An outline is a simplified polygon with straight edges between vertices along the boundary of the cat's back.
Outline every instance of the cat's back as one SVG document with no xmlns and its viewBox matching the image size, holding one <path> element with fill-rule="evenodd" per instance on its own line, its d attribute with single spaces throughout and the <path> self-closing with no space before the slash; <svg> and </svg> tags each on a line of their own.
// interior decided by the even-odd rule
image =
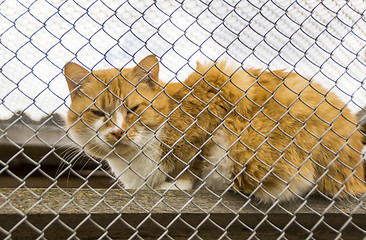
<svg viewBox="0 0 366 240">
<path fill-rule="evenodd" d="M 260 109 L 278 121 L 283 115 L 288 113 L 299 118 L 300 120 L 305 122 L 312 115 L 319 117 L 330 124 L 338 118 L 343 118 L 354 124 L 358 122 L 355 117 L 349 110 L 346 105 L 337 95 L 321 86 L 321 85 L 292 72 L 287 72 L 282 70 L 261 72 L 256 69 L 249 69 L 248 72 L 253 73 L 256 79 L 247 92 L 247 98 L 254 102 L 257 108 Z"/>
<path fill-rule="evenodd" d="M 327 124 L 338 125 L 344 125 L 354 128 L 357 121 L 355 117 L 349 110 L 344 102 L 340 100 L 337 96 L 320 85 L 294 72 L 287 72 L 283 70 L 269 71 L 265 71 L 258 69 L 246 69 L 233 65 L 228 64 L 226 61 L 220 61 L 216 63 L 198 63 L 195 71 L 184 81 L 168 85 L 167 89 L 167 93 L 178 101 L 197 101 L 203 109 L 205 104 L 210 105 L 211 110 L 215 111 L 211 105 L 220 105 L 220 109 L 215 112 L 222 112 L 220 115 L 224 116 L 234 108 L 240 114 L 250 119 L 254 116 L 258 115 L 258 112 L 262 112 L 274 122 L 281 120 L 286 115 L 290 115 L 304 125 L 312 116 Z M 225 108 L 225 113 L 221 111 Z"/>
</svg>

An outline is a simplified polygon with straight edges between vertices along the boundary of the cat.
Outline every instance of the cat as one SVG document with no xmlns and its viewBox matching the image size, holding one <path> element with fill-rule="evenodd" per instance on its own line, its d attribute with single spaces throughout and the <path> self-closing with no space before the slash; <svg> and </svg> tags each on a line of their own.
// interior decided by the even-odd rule
<svg viewBox="0 0 366 240">
<path fill-rule="evenodd" d="M 360 130 L 363 136 L 363 144 L 366 145 L 366 108 L 365 108 L 361 110 L 357 113 L 358 122 L 359 120 Z"/>
<path fill-rule="evenodd" d="M 357 130 L 356 118 L 336 96 L 319 85 L 303 78 L 297 74 L 279 70 L 274 72 L 230 67 L 226 61 L 214 63 L 197 63 L 196 69 L 183 81 L 165 83 L 159 79 L 159 60 L 151 54 L 131 68 L 90 71 L 75 63 L 69 62 L 63 70 L 70 92 L 71 102 L 66 121 L 69 134 L 84 150 L 96 157 L 107 161 L 111 171 L 126 189 L 140 189 L 148 186 L 155 189 L 173 189 L 190 190 L 200 181 L 211 189 L 234 189 L 264 202 L 287 201 L 303 196 L 317 189 L 326 195 L 337 196 L 359 195 L 366 192 L 361 156 L 362 146 L 361 134 Z"/>
</svg>

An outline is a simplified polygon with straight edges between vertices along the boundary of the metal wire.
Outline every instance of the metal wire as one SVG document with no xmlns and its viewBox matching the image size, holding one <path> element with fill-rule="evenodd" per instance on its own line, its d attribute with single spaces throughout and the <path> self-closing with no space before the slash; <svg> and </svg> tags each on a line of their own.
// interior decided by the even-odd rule
<svg viewBox="0 0 366 240">
<path fill-rule="evenodd" d="M 366 214 L 365 198 L 352 196 L 348 200 L 351 208 L 344 209 L 347 204 L 323 194 L 316 189 L 318 182 L 314 182 L 314 188 L 303 197 L 294 193 L 299 200 L 293 205 L 282 204 L 274 195 L 274 202 L 264 206 L 252 199 L 256 191 L 262 190 L 263 182 L 259 181 L 252 194 L 246 195 L 239 192 L 230 196 L 230 190 L 214 191 L 202 185 L 188 192 L 181 191 L 179 197 L 185 201 L 173 202 L 174 194 L 169 191 L 159 191 L 148 187 L 151 200 L 144 202 L 142 186 L 134 190 L 126 190 L 110 172 L 106 163 L 92 156 L 68 136 L 70 129 L 64 128 L 63 117 L 71 104 L 63 70 L 65 63 L 73 61 L 91 70 L 107 68 L 121 69 L 135 65 L 146 55 L 153 54 L 159 58 L 160 74 L 168 82 L 183 81 L 188 74 L 194 71 L 196 60 L 213 62 L 224 59 L 237 65 L 237 71 L 253 67 L 274 73 L 274 69 L 284 69 L 319 83 L 339 96 L 355 114 L 358 110 L 361 124 L 355 132 L 366 123 L 361 110 L 366 106 L 365 74 L 366 70 L 366 7 L 363 1 L 261 1 L 104 1 L 53 1 L 39 0 L 30 2 L 5 0 L 0 2 L 0 188 L 0 215 L 15 214 L 15 225 L 0 224 L 0 236 L 7 239 L 23 236 L 19 229 L 28 229 L 36 239 L 49 238 L 55 226 L 63 231 L 66 239 L 83 239 L 89 236 L 80 234 L 86 225 L 91 226 L 99 239 L 113 239 L 120 234 L 121 238 L 144 239 L 147 226 L 153 226 L 155 237 L 173 239 L 178 225 L 185 230 L 185 238 L 202 239 L 214 237 L 201 232 L 206 229 L 216 232 L 215 238 L 235 239 L 243 236 L 252 239 L 272 237 L 279 239 L 296 237 L 310 239 L 322 237 L 319 229 L 339 240 L 348 234 L 366 239 L 366 227 L 358 219 Z M 213 101 L 206 102 L 191 93 L 180 100 L 191 97 L 204 106 L 184 132 L 171 125 L 184 138 L 191 127 L 211 136 L 202 144 L 216 143 L 224 153 L 223 159 L 229 157 L 230 149 L 236 144 L 243 144 L 239 138 L 228 147 L 220 145 L 213 136 L 221 127 L 237 136 L 249 129 L 257 134 L 263 134 L 250 125 L 238 135 L 225 126 L 225 117 L 215 116 L 221 123 L 210 133 L 197 123 Z M 287 161 L 284 154 L 301 131 L 306 131 L 306 123 L 295 135 L 283 134 L 293 140 L 283 149 L 277 149 L 266 140 L 256 148 L 267 144 L 280 155 L 276 162 Z M 35 221 L 32 214 L 38 211 L 47 214 L 47 222 L 41 225 Z M 202 156 L 202 148 L 187 142 L 189 148 L 196 151 L 189 163 Z M 69 209 L 83 217 L 71 223 L 64 214 Z M 272 133 L 279 129 L 279 121 L 260 111 L 254 117 L 262 114 L 275 124 Z M 287 106 L 270 97 L 286 110 L 281 118 L 291 114 L 290 110 L 294 103 Z M 301 174 L 300 168 L 311 160 L 312 149 L 295 174 Z M 127 219 L 126 212 L 132 214 L 131 209 L 136 212 L 138 220 Z M 222 98 L 224 102 L 232 107 L 231 113 L 240 114 L 231 102 Z M 322 145 L 322 139 L 331 129 L 317 137 L 320 141 L 313 149 Z M 269 170 L 265 177 L 273 174 L 273 167 L 262 162 Z M 220 97 L 224 86 L 215 89 L 216 98 Z M 310 224 L 303 218 L 307 213 L 313 216 Z M 96 216 L 104 213 L 108 221 L 104 222 Z M 239 174 L 246 174 L 244 164 L 231 160 L 244 168 Z M 123 234 L 115 227 L 121 225 L 126 228 Z M 288 182 L 282 181 L 286 186 L 280 195 L 290 188 Z M 210 163 L 214 173 L 219 163 Z M 250 99 L 254 105 L 263 110 L 263 106 Z M 255 154 L 250 161 L 262 161 Z M 339 109 L 339 119 L 344 116 L 343 109 Z M 203 183 L 208 177 L 196 176 Z M 321 197 L 312 198 L 311 193 L 318 193 Z M 237 228 L 241 229 L 237 236 L 232 230 Z M 111 194 L 120 197 L 115 203 Z M 326 175 L 329 169 L 325 168 L 320 174 Z M 158 214 L 170 213 L 166 219 Z M 336 163 L 339 152 L 333 152 Z M 276 219 L 276 213 L 281 213 L 282 219 Z M 220 177 L 230 181 L 225 175 L 218 173 Z M 339 220 L 330 219 L 333 213 Z M 189 213 L 195 214 L 194 223 Z M 315 107 L 313 115 L 319 117 Z M 298 232 L 292 236 L 294 226 Z M 181 102 L 176 102 L 181 112 Z M 104 91 L 114 94 L 107 87 Z M 97 133 L 89 142 L 98 138 Z M 240 116 L 248 122 L 253 120 Z M 52 196 L 59 196 L 56 202 Z M 327 102 L 326 93 L 323 102 Z"/>
</svg>

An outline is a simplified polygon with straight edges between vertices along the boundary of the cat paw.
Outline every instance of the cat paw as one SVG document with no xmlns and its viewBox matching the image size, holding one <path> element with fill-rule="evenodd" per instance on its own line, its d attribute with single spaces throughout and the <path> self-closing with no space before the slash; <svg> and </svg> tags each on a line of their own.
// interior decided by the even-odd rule
<svg viewBox="0 0 366 240">
<path fill-rule="evenodd" d="M 168 190 L 166 189 L 173 190 L 178 190 L 178 188 L 173 184 L 175 183 L 168 182 L 164 182 L 158 186 L 157 189 L 162 190 Z"/>
<path fill-rule="evenodd" d="M 163 190 L 168 190 L 166 189 L 173 190 L 185 190 L 183 191 L 191 190 L 193 187 L 193 185 L 191 181 L 187 180 L 177 180 L 177 181 L 173 183 L 171 182 L 163 182 L 163 183 L 159 185 L 158 189 Z"/>
</svg>

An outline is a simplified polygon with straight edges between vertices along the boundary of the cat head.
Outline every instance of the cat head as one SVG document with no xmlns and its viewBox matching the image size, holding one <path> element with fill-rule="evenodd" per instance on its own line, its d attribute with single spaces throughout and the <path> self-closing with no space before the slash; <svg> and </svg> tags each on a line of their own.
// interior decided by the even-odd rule
<svg viewBox="0 0 366 240">
<path fill-rule="evenodd" d="M 113 69 L 90 71 L 75 63 L 70 62 L 64 68 L 64 73 L 70 91 L 71 103 L 66 120 L 70 135 L 80 146 L 94 156 L 103 158 L 114 152 L 120 155 L 129 154 L 134 151 L 138 151 L 155 138 L 155 134 L 161 124 L 165 121 L 168 110 L 167 98 L 163 91 L 163 83 L 158 79 L 159 69 L 158 61 L 155 56 L 151 55 L 143 59 L 134 68 Z"/>
</svg>

